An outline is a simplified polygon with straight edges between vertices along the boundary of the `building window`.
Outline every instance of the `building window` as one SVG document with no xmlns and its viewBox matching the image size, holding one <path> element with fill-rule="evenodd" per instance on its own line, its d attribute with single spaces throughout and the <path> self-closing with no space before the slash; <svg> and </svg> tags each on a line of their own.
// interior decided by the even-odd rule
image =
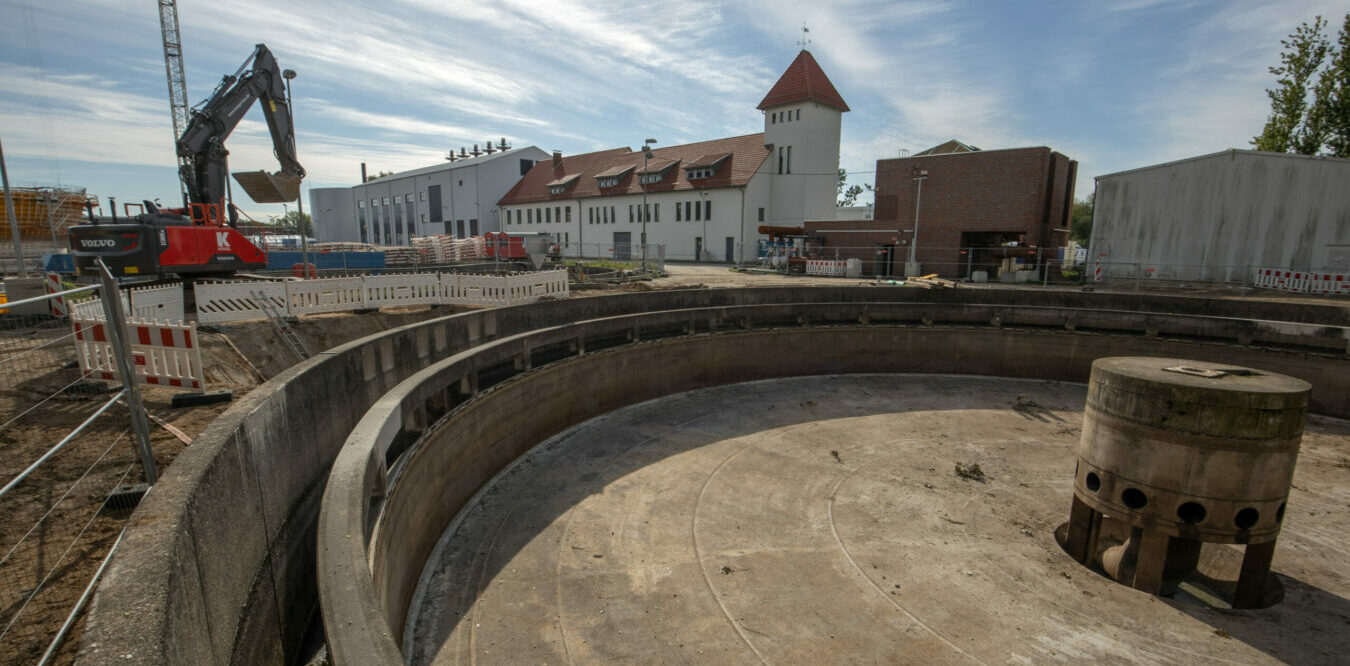
<svg viewBox="0 0 1350 666">
<path fill-rule="evenodd" d="M 594 224 L 594 208 L 588 210 L 588 224 Z"/>
<path fill-rule="evenodd" d="M 562 208 L 558 206 L 555 206 L 554 215 L 554 221 L 559 222 L 563 222 L 562 215 Z"/>
<path fill-rule="evenodd" d="M 801 109 L 797 109 L 795 115 L 796 116 L 796 120 L 800 120 Z"/>
<path fill-rule="evenodd" d="M 420 221 L 423 225 L 427 224 L 427 215 L 426 213 L 422 213 L 421 215 L 420 213 Z"/>
<path fill-rule="evenodd" d="M 702 208 L 699 204 L 699 202 L 693 202 L 693 211 L 694 215 L 692 220 L 697 221 L 702 221 Z"/>
<path fill-rule="evenodd" d="M 791 175 L 791 146 L 786 146 L 786 173 Z"/>
<path fill-rule="evenodd" d="M 686 170 L 687 178 L 691 180 L 709 178 L 713 175 L 714 171 L 712 167 L 699 167 Z"/>
<path fill-rule="evenodd" d="M 421 201 L 426 201 L 427 199 L 427 194 L 425 190 L 421 192 L 420 193 L 420 197 L 419 197 Z"/>
<path fill-rule="evenodd" d="M 682 221 L 682 217 L 681 214 L 682 208 L 678 201 L 674 206 L 676 217 L 676 221 Z"/>
<path fill-rule="evenodd" d="M 409 194 L 405 195 L 405 203 L 412 203 L 414 200 L 413 196 L 410 192 Z"/>
<path fill-rule="evenodd" d="M 691 206 L 691 202 L 687 201 L 684 204 L 684 219 L 687 221 L 693 221 L 694 219 L 692 216 Z"/>
<path fill-rule="evenodd" d="M 765 208 L 761 207 L 758 210 L 758 222 L 765 222 Z"/>
<path fill-rule="evenodd" d="M 663 175 L 662 173 L 645 173 L 640 175 L 639 180 L 640 184 L 652 184 L 661 182 Z"/>
<path fill-rule="evenodd" d="M 564 208 L 566 221 L 569 224 L 572 220 L 572 215 L 570 206 Z"/>
<path fill-rule="evenodd" d="M 470 236 L 479 236 L 478 219 L 470 219 L 469 223 L 470 227 Z"/>
<path fill-rule="evenodd" d="M 463 186 L 463 180 L 461 179 L 462 180 L 458 180 L 458 186 Z"/>
<path fill-rule="evenodd" d="M 704 219 L 711 221 L 711 200 L 704 201 Z"/>
<path fill-rule="evenodd" d="M 660 221 L 659 206 L 659 202 L 653 204 L 653 214 L 655 223 Z"/>
<path fill-rule="evenodd" d="M 777 112 L 775 112 L 771 114 L 771 124 L 776 124 L 778 115 Z"/>
<path fill-rule="evenodd" d="M 554 185 L 548 187 L 548 193 L 551 195 L 560 195 L 564 193 L 566 186 L 564 185 Z"/>
<path fill-rule="evenodd" d="M 619 184 L 620 178 L 616 176 L 610 176 L 612 177 L 598 178 L 598 187 L 603 188 L 608 188 L 617 186 Z"/>
<path fill-rule="evenodd" d="M 615 206 L 610 205 L 608 209 L 609 215 L 609 222 L 613 223 L 617 222 L 617 216 L 615 210 Z"/>
<path fill-rule="evenodd" d="M 780 146 L 778 149 L 778 163 L 777 174 L 784 174 L 784 147 Z"/>
<path fill-rule="evenodd" d="M 552 223 L 552 209 L 547 207 L 544 209 L 545 215 L 545 222 Z"/>
</svg>

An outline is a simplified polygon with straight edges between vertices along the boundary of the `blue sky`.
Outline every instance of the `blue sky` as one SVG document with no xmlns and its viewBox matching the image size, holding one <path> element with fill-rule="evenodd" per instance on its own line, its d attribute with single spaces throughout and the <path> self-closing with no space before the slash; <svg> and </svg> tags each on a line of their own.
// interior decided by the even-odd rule
<svg viewBox="0 0 1350 666">
<path fill-rule="evenodd" d="M 438 163 L 447 150 L 505 137 L 514 145 L 577 153 L 657 139 L 666 145 L 762 131 L 762 116 L 754 107 L 798 51 L 803 21 L 810 27 L 810 49 L 853 110 L 844 116 L 840 161 L 857 182 L 871 182 L 876 160 L 956 138 L 986 149 L 1046 144 L 1080 161 L 1078 197 L 1091 193 L 1093 176 L 1249 144 L 1268 114 L 1269 66 L 1277 63 L 1281 40 L 1303 21 L 1322 13 L 1335 28 L 1347 9 L 1343 2 L 1296 0 L 1281 2 L 1154 0 L 1099 2 L 789 2 L 781 0 L 594 3 L 588 0 L 386 0 L 381 3 L 307 0 L 179 0 L 189 101 L 200 101 L 262 41 L 299 77 L 293 81 L 300 159 L 309 172 L 305 187 L 355 184 L 363 160 L 371 171 L 396 171 Z M 0 0 L 0 132 L 12 184 L 81 186 L 104 199 L 177 201 L 178 189 L 157 10 L 153 0 Z M 277 169 L 262 116 L 255 109 L 228 140 L 232 170 Z M 254 217 L 280 212 L 280 207 L 239 202 Z"/>
</svg>

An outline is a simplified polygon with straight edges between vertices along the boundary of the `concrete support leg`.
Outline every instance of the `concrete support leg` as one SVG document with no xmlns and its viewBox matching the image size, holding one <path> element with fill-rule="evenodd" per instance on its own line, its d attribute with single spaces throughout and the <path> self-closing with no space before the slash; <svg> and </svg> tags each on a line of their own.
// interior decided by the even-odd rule
<svg viewBox="0 0 1350 666">
<path fill-rule="evenodd" d="M 1249 544 L 1246 548 L 1233 600 L 1233 608 L 1260 608 L 1264 606 L 1270 575 L 1270 566 L 1277 541 L 1272 541 L 1256 544 Z"/>
<path fill-rule="evenodd" d="M 1075 494 L 1073 498 L 1066 539 L 1065 549 L 1074 559 L 1083 564 L 1090 565 L 1090 560 L 1094 555 L 1091 545 L 1091 538 L 1096 512 L 1085 503 Z"/>
<path fill-rule="evenodd" d="M 1163 581 L 1166 568 L 1168 548 L 1170 540 L 1168 536 L 1146 528 L 1142 532 L 1132 585 L 1135 589 L 1156 595 L 1163 594 Z"/>
</svg>

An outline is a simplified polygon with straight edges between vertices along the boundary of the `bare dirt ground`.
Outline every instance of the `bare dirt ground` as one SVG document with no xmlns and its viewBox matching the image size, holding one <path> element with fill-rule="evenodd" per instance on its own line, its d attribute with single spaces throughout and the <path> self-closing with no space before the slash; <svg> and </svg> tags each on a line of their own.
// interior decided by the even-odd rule
<svg viewBox="0 0 1350 666">
<path fill-rule="evenodd" d="M 802 378 L 719 387 L 647 402 L 591 420 L 544 443 L 504 472 L 452 524 L 423 574 L 420 596 L 412 605 L 404 651 L 413 664 L 598 663 L 651 664 L 1012 663 L 1339 663 L 1350 650 L 1350 577 L 1344 567 L 1350 534 L 1342 518 L 1350 501 L 1350 422 L 1310 417 L 1274 567 L 1287 590 L 1284 602 L 1260 611 L 1216 610 L 1183 593 L 1165 600 L 1124 587 L 1074 562 L 1057 544 L 1053 532 L 1068 516 L 1085 386 L 1050 382 L 924 374 Z"/>
</svg>

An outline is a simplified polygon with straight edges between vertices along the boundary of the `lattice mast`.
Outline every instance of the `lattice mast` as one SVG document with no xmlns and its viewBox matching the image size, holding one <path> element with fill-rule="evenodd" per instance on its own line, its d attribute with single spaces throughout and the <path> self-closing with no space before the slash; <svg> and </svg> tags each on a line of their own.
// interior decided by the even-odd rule
<svg viewBox="0 0 1350 666">
<path fill-rule="evenodd" d="M 189 110 L 187 96 L 176 0 L 158 0 L 170 105 L 173 124 L 173 144 L 177 153 L 177 143 L 187 128 Z M 178 160 L 181 174 L 185 163 L 185 156 L 178 153 Z M 186 202 L 185 186 L 180 182 L 180 192 Z"/>
</svg>

